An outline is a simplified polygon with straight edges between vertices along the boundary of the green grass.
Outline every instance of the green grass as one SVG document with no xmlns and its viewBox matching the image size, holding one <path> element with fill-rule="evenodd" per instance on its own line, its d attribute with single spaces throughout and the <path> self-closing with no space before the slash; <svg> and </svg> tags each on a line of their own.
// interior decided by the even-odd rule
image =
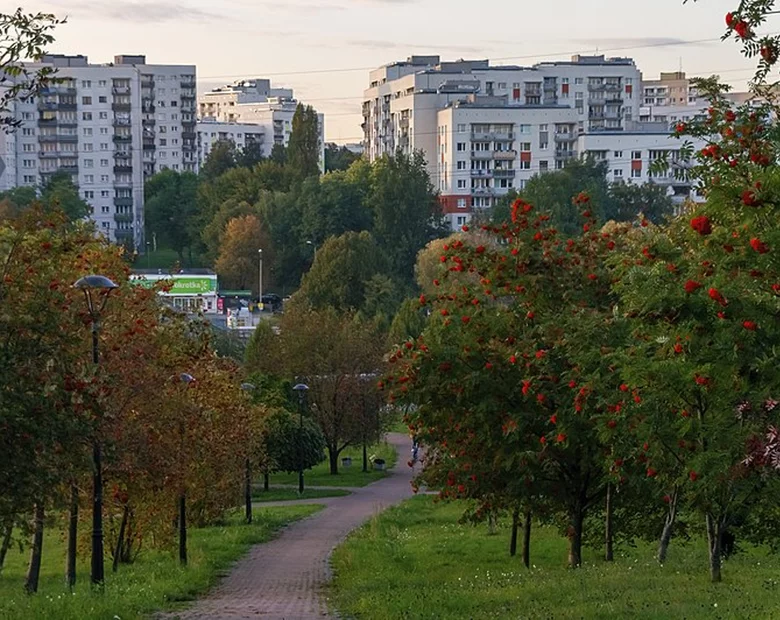
<svg viewBox="0 0 780 620">
<path fill-rule="evenodd" d="M 253 501 L 258 502 L 285 501 L 289 500 L 312 499 L 347 496 L 351 494 L 349 490 L 311 488 L 305 489 L 303 495 L 299 494 L 297 488 L 272 488 L 268 491 L 258 490 L 253 495 Z"/>
<path fill-rule="evenodd" d="M 203 593 L 252 545 L 269 540 L 284 525 L 312 514 L 323 507 L 316 505 L 256 509 L 252 526 L 243 524 L 238 513 L 232 516 L 225 526 L 190 530 L 188 543 L 189 566 L 179 566 L 175 551 L 144 550 L 133 565 L 119 567 L 118 573 L 113 574 L 107 557 L 105 593 L 95 594 L 89 586 L 89 570 L 86 562 L 81 562 L 78 568 L 78 584 L 73 594 L 69 593 L 64 584 L 65 546 L 61 534 L 53 529 L 45 532 L 42 570 L 38 594 L 29 596 L 22 592 L 28 554 L 12 550 L 6 560 L 6 566 L 0 577 L 0 618 L 11 620 L 37 620 L 46 619 L 69 620 L 101 620 L 142 618 L 159 609 L 170 609 Z"/>
<path fill-rule="evenodd" d="M 346 448 L 339 457 L 339 472 L 336 476 L 330 474 L 327 460 L 304 472 L 305 487 L 312 486 L 363 487 L 386 476 L 388 472 L 372 470 L 369 462 L 369 472 L 362 473 L 362 450 L 360 446 Z M 387 443 L 382 443 L 368 448 L 368 457 L 374 456 L 385 459 L 387 469 L 394 464 L 397 456 L 393 447 Z M 271 475 L 270 479 L 271 485 L 297 485 L 298 479 L 297 473 L 280 473 Z M 341 457 L 352 457 L 352 466 L 345 469 L 341 464 Z"/>
<path fill-rule="evenodd" d="M 509 530 L 505 522 L 496 537 L 488 535 L 486 526 L 457 525 L 463 506 L 435 503 L 431 497 L 416 497 L 374 518 L 335 550 L 332 560 L 335 576 L 330 594 L 335 608 L 346 618 L 386 619 L 431 618 L 452 620 L 478 618 L 591 619 L 641 618 L 646 619 L 767 619 L 780 617 L 780 559 L 763 549 L 751 548 L 724 563 L 722 584 L 709 583 L 706 544 L 701 541 L 682 546 L 672 542 L 669 561 L 662 568 L 653 559 L 654 545 L 645 544 L 619 551 L 615 563 L 605 563 L 596 551 L 586 550 L 583 568 L 573 571 L 565 567 L 567 542 L 555 531 L 535 527 L 532 537 L 530 570 L 525 569 L 519 556 L 511 559 L 508 554 Z"/>
</svg>

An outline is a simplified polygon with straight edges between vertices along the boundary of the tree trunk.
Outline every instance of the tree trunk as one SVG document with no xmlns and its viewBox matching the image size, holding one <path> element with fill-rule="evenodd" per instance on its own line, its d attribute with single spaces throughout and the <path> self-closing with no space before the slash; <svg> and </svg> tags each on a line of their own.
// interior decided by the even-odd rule
<svg viewBox="0 0 780 620">
<path fill-rule="evenodd" d="M 182 493 L 179 498 L 179 516 L 178 520 L 179 530 L 179 560 L 182 565 L 187 565 L 187 540 L 186 517 L 186 497 L 184 493 Z"/>
<path fill-rule="evenodd" d="M 339 453 L 336 449 L 328 448 L 329 456 L 330 475 L 338 475 L 338 461 Z"/>
<path fill-rule="evenodd" d="M 571 509 L 570 517 L 571 521 L 569 533 L 569 568 L 580 568 L 582 561 L 582 542 L 584 515 L 584 511 L 581 504 L 578 504 Z"/>
<path fill-rule="evenodd" d="M 362 472 L 368 472 L 367 446 L 365 440 L 363 441 L 362 450 Z"/>
<path fill-rule="evenodd" d="M 515 558 L 517 549 L 517 539 L 519 523 L 519 507 L 516 507 L 513 512 L 512 517 L 512 523 L 510 545 L 510 556 Z"/>
<path fill-rule="evenodd" d="M 523 562 L 526 568 L 530 568 L 530 545 L 532 525 L 532 514 L 531 510 L 527 510 L 525 514 L 523 546 Z"/>
<path fill-rule="evenodd" d="M 251 524 L 253 519 L 252 510 L 252 485 L 251 462 L 249 458 L 247 458 L 245 464 L 245 519 L 247 524 Z"/>
<path fill-rule="evenodd" d="M 671 539 L 674 525 L 676 520 L 678 495 L 676 489 L 670 497 L 669 508 L 660 539 L 657 557 L 658 562 L 663 565 L 667 559 L 668 549 Z"/>
<path fill-rule="evenodd" d="M 721 581 L 721 547 L 722 521 L 714 517 L 711 513 L 707 513 L 706 518 L 706 525 L 707 531 L 711 581 L 716 584 Z"/>
<path fill-rule="evenodd" d="M 488 534 L 492 536 L 492 535 L 496 535 L 497 531 L 497 519 L 494 513 L 491 512 L 488 516 Z"/>
<path fill-rule="evenodd" d="M 35 505 L 33 538 L 28 569 L 25 582 L 25 591 L 29 594 L 37 592 L 39 582 L 42 552 L 44 520 L 44 507 L 42 501 Z"/>
<path fill-rule="evenodd" d="M 129 508 L 125 504 L 124 508 L 115 550 L 113 559 L 112 570 L 113 572 L 117 572 L 119 563 L 121 560 L 124 550 L 124 541 L 125 533 L 129 516 Z"/>
<path fill-rule="evenodd" d="M 608 482 L 606 491 L 605 524 L 605 561 L 610 562 L 614 561 L 613 542 L 614 535 L 613 530 L 613 495 L 614 489 L 612 484 Z"/>
<path fill-rule="evenodd" d="M 4 561 L 11 544 L 11 540 L 13 529 L 13 519 L 8 519 L 5 524 L 2 534 L 2 541 L 0 544 L 0 573 L 1 573 L 4 565 Z"/>
<path fill-rule="evenodd" d="M 69 518 L 67 548 L 66 563 L 66 584 L 71 590 L 75 587 L 76 581 L 76 571 L 78 524 L 79 502 L 79 492 L 76 485 L 72 483 L 69 513 Z"/>
<path fill-rule="evenodd" d="M 270 475 L 268 471 L 264 472 L 263 484 L 264 490 L 266 492 L 270 490 Z"/>
</svg>

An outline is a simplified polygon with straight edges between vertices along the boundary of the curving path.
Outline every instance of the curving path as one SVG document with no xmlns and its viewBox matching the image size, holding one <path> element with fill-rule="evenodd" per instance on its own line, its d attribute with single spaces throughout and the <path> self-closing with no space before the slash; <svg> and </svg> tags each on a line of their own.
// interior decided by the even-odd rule
<svg viewBox="0 0 780 620">
<path fill-rule="evenodd" d="M 406 434 L 390 433 L 387 440 L 396 448 L 398 456 L 387 477 L 366 487 L 352 489 L 350 496 L 258 504 L 257 507 L 302 503 L 326 505 L 322 511 L 284 529 L 279 537 L 267 543 L 256 545 L 235 566 L 222 583 L 190 609 L 168 617 L 186 620 L 242 620 L 247 619 L 304 620 L 328 617 L 327 606 L 322 597 L 322 588 L 329 580 L 329 557 L 332 551 L 350 532 L 376 513 L 412 495 L 410 483 L 413 473 L 406 462 L 411 443 Z"/>
</svg>

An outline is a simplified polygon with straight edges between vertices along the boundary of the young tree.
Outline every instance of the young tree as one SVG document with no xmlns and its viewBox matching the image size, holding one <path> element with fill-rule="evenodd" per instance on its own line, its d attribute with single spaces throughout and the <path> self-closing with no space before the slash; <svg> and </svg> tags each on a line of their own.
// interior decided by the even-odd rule
<svg viewBox="0 0 780 620">
<path fill-rule="evenodd" d="M 180 262 L 184 264 L 184 249 L 190 249 L 190 263 L 192 259 L 192 250 L 196 240 L 192 238 L 192 221 L 197 213 L 197 204 L 198 176 L 190 172 L 179 172 L 167 169 L 146 180 L 144 185 L 145 199 L 145 219 L 148 239 L 155 233 L 160 242 L 174 250 L 177 254 Z"/>
<path fill-rule="evenodd" d="M 319 120 L 316 111 L 310 106 L 305 106 L 299 103 L 292 120 L 292 130 L 286 150 L 286 165 L 301 178 L 318 175 L 320 174 L 320 139 Z"/>
</svg>

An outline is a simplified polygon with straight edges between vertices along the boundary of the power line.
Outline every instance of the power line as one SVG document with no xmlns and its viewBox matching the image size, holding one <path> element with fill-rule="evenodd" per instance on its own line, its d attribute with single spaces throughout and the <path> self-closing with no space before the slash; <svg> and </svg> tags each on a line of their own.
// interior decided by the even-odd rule
<svg viewBox="0 0 780 620">
<path fill-rule="evenodd" d="M 720 42 L 720 37 L 682 41 L 666 41 L 637 45 L 604 48 L 601 52 L 611 52 L 664 47 L 675 47 L 715 42 Z M 268 77 L 274 77 L 294 75 L 314 75 L 332 73 L 342 73 L 375 70 L 376 66 L 370 67 L 333 68 L 325 69 L 317 69 L 267 73 L 263 72 L 250 72 L 256 75 L 262 74 Z M 582 49 L 573 51 L 547 52 L 523 55 L 492 58 L 492 61 L 524 60 L 544 57 L 567 56 L 583 54 Z M 247 72 L 241 74 L 204 76 L 198 77 L 199 81 L 204 80 L 247 77 Z"/>
</svg>

